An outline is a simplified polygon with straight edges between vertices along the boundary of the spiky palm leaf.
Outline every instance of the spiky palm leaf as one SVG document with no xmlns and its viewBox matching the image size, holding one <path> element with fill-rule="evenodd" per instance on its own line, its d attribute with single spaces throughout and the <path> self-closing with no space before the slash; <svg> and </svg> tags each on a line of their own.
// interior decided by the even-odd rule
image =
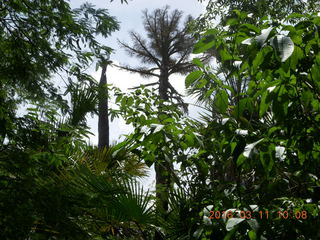
<svg viewBox="0 0 320 240">
<path fill-rule="evenodd" d="M 81 199 L 88 199 L 88 204 L 84 209 L 87 216 L 97 222 L 101 226 L 99 230 L 107 234 L 122 236 L 123 235 L 128 236 L 133 235 L 144 236 L 145 240 L 154 222 L 154 212 L 153 203 L 148 192 L 144 192 L 143 189 L 135 179 L 107 178 L 103 175 L 98 175 L 94 173 L 86 167 L 82 165 L 76 172 L 75 177 L 72 181 L 74 187 L 73 189 L 74 193 L 85 193 L 86 197 Z"/>
<path fill-rule="evenodd" d="M 195 203 L 194 199 L 190 196 L 182 189 L 175 189 L 170 193 L 169 202 L 169 210 L 168 214 L 165 219 L 158 218 L 158 221 L 162 227 L 166 230 L 165 235 L 165 239 L 172 239 L 179 240 L 188 239 L 192 239 L 192 233 L 196 227 L 196 221 L 195 216 L 199 215 L 195 213 L 196 209 L 195 208 Z"/>
<path fill-rule="evenodd" d="M 98 96 L 97 91 L 98 93 L 98 86 L 92 81 L 91 80 L 90 84 L 80 83 L 70 83 L 67 88 L 67 90 L 64 94 L 70 94 L 71 96 L 71 101 L 72 107 L 70 115 L 70 121 L 71 125 L 76 126 L 86 121 L 86 117 L 87 113 L 97 113 Z"/>
<path fill-rule="evenodd" d="M 127 145 L 127 142 L 123 142 L 107 148 L 99 149 L 95 147 L 88 147 L 84 153 L 81 152 L 77 157 L 77 162 L 84 164 L 94 172 L 97 174 L 102 174 L 111 176 L 114 175 L 123 175 L 134 177 L 143 177 L 147 176 L 148 172 L 148 168 L 144 163 L 140 161 L 138 157 L 131 153 L 126 149 Z"/>
</svg>

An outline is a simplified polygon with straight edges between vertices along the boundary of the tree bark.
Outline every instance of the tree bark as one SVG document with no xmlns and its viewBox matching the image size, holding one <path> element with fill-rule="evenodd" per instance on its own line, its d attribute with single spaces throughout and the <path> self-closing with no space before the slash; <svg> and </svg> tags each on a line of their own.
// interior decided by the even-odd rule
<svg viewBox="0 0 320 240">
<path fill-rule="evenodd" d="M 169 169 L 171 163 L 167 163 L 160 155 L 159 158 L 155 163 L 156 183 L 156 211 L 158 216 L 163 216 L 165 220 L 166 219 L 168 210 L 169 200 L 169 193 L 171 186 L 171 181 Z M 165 240 L 160 232 L 156 231 L 155 234 L 154 240 Z"/>
<path fill-rule="evenodd" d="M 98 126 L 98 148 L 101 149 L 105 147 L 109 148 L 109 129 L 108 108 L 108 89 L 106 85 L 107 83 L 106 73 L 107 65 L 103 65 L 102 68 L 101 76 L 99 84 L 99 104 L 98 111 L 99 115 Z"/>
<path fill-rule="evenodd" d="M 168 93 L 169 83 L 168 77 L 168 73 L 164 72 L 162 72 L 160 73 L 159 82 L 159 93 L 160 99 L 165 100 L 165 101 L 169 99 Z"/>
<path fill-rule="evenodd" d="M 169 193 L 171 188 L 171 184 L 170 164 L 173 164 L 166 161 L 164 156 L 159 155 L 157 160 L 156 160 L 154 165 L 155 169 L 156 179 L 156 196 L 157 200 L 156 207 L 157 214 L 162 215 L 166 220 L 168 210 L 169 200 Z M 168 71 L 161 71 L 159 79 L 159 93 L 160 99 L 165 100 L 165 101 L 169 99 L 168 92 L 169 84 Z M 156 231 L 154 240 L 163 240 L 162 234 Z M 161 104 L 159 107 L 159 112 L 161 112 Z"/>
</svg>

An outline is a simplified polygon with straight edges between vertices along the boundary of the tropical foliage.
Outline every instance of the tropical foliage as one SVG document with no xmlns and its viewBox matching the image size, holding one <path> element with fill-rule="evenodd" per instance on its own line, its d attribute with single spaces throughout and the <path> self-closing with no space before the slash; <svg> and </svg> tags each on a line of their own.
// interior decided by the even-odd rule
<svg viewBox="0 0 320 240">
<path fill-rule="evenodd" d="M 138 48 L 125 47 L 144 60 L 147 49 L 151 54 L 148 58 L 151 62 L 178 72 L 176 65 L 183 66 L 181 72 L 188 72 L 185 82 L 188 93 L 195 97 L 200 108 L 199 116 L 189 116 L 179 106 L 150 86 L 139 86 L 126 94 L 102 81 L 100 85 L 84 71 L 91 63 L 108 59 L 111 49 L 97 42 L 96 35 L 108 36 L 119 27 L 116 20 L 104 9 L 96 9 L 88 3 L 77 9 L 71 9 L 67 1 L 23 1 L 5 1 L 0 4 L 0 78 L 0 239 L 7 239 L 192 239 L 316 239 L 320 238 L 319 221 L 320 199 L 319 163 L 320 145 L 319 129 L 320 123 L 320 17 L 314 13 L 297 13 L 294 7 L 282 12 L 282 18 L 266 11 L 270 18 L 261 17 L 255 24 L 251 14 L 233 8 L 216 28 L 195 23 L 167 36 L 187 40 L 187 50 L 173 39 L 168 49 L 182 49 L 180 59 L 167 56 L 167 65 L 161 63 L 163 49 L 155 44 L 158 38 L 152 38 L 151 31 L 147 37 L 153 41 L 148 45 L 137 35 L 133 35 Z M 87 113 L 99 114 L 108 103 L 101 104 L 101 98 L 114 98 L 118 108 L 107 109 L 107 118 L 121 117 L 135 128 L 123 142 L 104 147 L 91 146 L 84 140 L 90 133 L 86 123 Z M 163 181 L 157 194 L 144 190 L 138 179 L 148 174 L 148 169 L 154 164 L 164 166 Z M 170 18 L 166 8 L 144 15 L 149 31 L 160 21 L 165 29 L 172 18 L 177 25 L 182 14 L 175 10 Z M 57 81 L 59 74 L 64 81 L 65 92 L 59 88 Z M 151 69 L 134 69 L 144 74 L 158 74 Z M 186 59 L 191 52 L 196 55 L 193 60 Z"/>
<path fill-rule="evenodd" d="M 145 174 L 144 167 L 133 154 L 126 152 L 125 146 L 114 147 L 100 152 L 94 147 L 88 146 L 84 138 L 90 134 L 86 125 L 86 113 L 96 113 L 99 87 L 91 76 L 82 71 L 96 59 L 101 59 L 110 53 L 111 48 L 102 45 L 95 39 L 98 34 L 105 37 L 118 28 L 118 24 L 114 18 L 109 16 L 105 9 L 95 9 L 91 4 L 84 4 L 80 8 L 72 10 L 67 1 L 5 1 L 0 4 L 1 21 L 0 36 L 1 67 L 0 76 L 1 100 L 0 106 L 1 138 L 0 173 L 1 177 L 0 184 L 0 217 L 0 239 L 99 239 L 109 235 L 130 236 L 145 234 L 144 224 L 149 224 L 152 204 L 133 177 Z M 59 87 L 53 77 L 60 75 L 65 84 L 65 93 Z M 125 209 L 130 210 L 130 215 Z"/>
<path fill-rule="evenodd" d="M 293 238 L 297 239 L 316 238 L 319 233 L 315 226 L 318 221 L 319 202 L 318 157 L 318 140 L 315 134 L 319 110 L 317 86 L 318 76 L 315 69 L 318 69 L 319 48 L 318 33 L 319 17 L 314 15 L 306 16 L 295 14 L 288 16 L 286 23 L 293 17 L 299 22 L 294 25 L 267 21 L 261 27 L 246 23 L 247 14 L 235 10 L 236 17 L 226 23 L 225 31 L 208 30 L 195 46 L 194 53 L 200 53 L 214 48 L 216 58 L 224 66 L 220 72 L 215 72 L 195 59 L 194 62 L 199 66 L 199 70 L 192 73 L 186 78 L 186 84 L 200 94 L 210 113 L 202 116 L 207 125 L 202 131 L 205 136 L 204 148 L 198 150 L 197 161 L 203 162 L 205 171 L 199 174 L 202 178 L 210 181 L 202 185 L 212 199 L 202 198 L 214 211 L 237 210 L 254 215 L 255 220 L 245 214 L 245 218 L 233 218 L 215 221 L 208 227 L 200 227 L 196 234 L 213 236 L 220 232 L 221 236 L 240 239 L 244 238 L 257 239 L 263 238 L 282 239 Z M 303 209 L 309 213 L 307 220 L 294 219 Z M 264 215 L 258 215 L 269 211 L 269 219 Z M 225 229 L 220 227 L 221 222 L 225 222 Z M 228 84 L 231 78 L 236 85 Z M 289 217 L 281 213 L 288 211 Z"/>
<path fill-rule="evenodd" d="M 154 77 L 158 78 L 155 82 L 147 84 L 147 86 L 156 86 L 159 92 L 158 96 L 165 101 L 170 100 L 173 105 L 175 102 L 187 112 L 187 106 L 184 102 L 182 96 L 171 84 L 169 80 L 170 76 L 177 73 L 184 74 L 191 70 L 194 66 L 188 61 L 191 53 L 194 42 L 192 35 L 188 29 L 188 24 L 193 19 L 189 15 L 185 24 L 181 28 L 180 23 L 182 16 L 182 12 L 176 9 L 170 13 L 168 5 L 162 9 L 157 9 L 150 13 L 146 10 L 143 12 L 144 26 L 149 40 L 146 40 L 137 33 L 132 31 L 130 34 L 133 42 L 133 46 L 120 42 L 121 46 L 131 55 L 137 57 L 142 62 L 143 66 L 134 68 L 127 66 L 122 66 L 121 68 L 131 72 L 138 73 L 145 77 Z M 168 211 L 168 194 L 173 185 L 172 177 L 170 173 L 172 168 L 172 160 L 168 160 L 172 154 L 167 151 L 162 151 L 166 141 L 153 144 L 155 148 L 151 150 L 157 155 L 148 155 L 146 161 L 150 158 L 155 158 L 158 160 L 153 160 L 156 176 L 156 191 L 159 202 L 157 205 L 158 211 L 164 210 Z M 169 110 L 159 100 L 159 112 L 157 117 L 161 121 L 170 118 L 166 113 Z M 144 125 L 143 122 L 132 120 L 134 123 Z M 148 118 L 149 123 L 157 124 L 158 121 L 154 122 Z M 130 107 L 129 103 L 126 107 Z"/>
</svg>

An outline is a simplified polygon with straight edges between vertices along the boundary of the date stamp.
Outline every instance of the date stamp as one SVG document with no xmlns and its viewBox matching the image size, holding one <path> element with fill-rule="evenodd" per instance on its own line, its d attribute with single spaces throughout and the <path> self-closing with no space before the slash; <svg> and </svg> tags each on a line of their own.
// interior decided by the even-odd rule
<svg viewBox="0 0 320 240">
<path fill-rule="evenodd" d="M 210 216 L 207 218 L 212 219 L 217 219 L 215 220 L 222 219 L 236 218 L 247 219 L 263 219 L 267 220 L 270 219 L 289 219 L 304 220 L 308 219 L 308 213 L 306 210 L 290 211 L 292 210 L 278 211 L 266 211 L 268 210 L 260 211 L 242 211 L 238 210 L 236 211 L 229 210 L 225 211 L 211 211 L 209 212 Z"/>
</svg>

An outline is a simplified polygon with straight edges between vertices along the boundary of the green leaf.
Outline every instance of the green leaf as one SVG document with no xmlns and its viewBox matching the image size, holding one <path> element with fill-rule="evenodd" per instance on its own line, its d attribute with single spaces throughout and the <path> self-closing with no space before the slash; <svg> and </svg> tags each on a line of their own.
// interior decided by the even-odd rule
<svg viewBox="0 0 320 240">
<path fill-rule="evenodd" d="M 225 237 L 224 236 L 223 240 L 230 240 L 234 239 L 234 236 L 236 232 L 237 228 L 236 226 L 235 228 L 234 228 L 230 231 L 229 231 Z"/>
<path fill-rule="evenodd" d="M 300 165 L 303 166 L 304 163 L 306 159 L 306 154 L 304 152 L 298 151 L 298 156 Z"/>
<path fill-rule="evenodd" d="M 231 18 L 227 20 L 226 25 L 227 26 L 233 26 L 238 24 L 238 19 L 236 18 Z"/>
<path fill-rule="evenodd" d="M 273 99 L 272 108 L 272 109 L 274 112 L 275 116 L 278 120 L 282 120 L 285 119 L 288 113 L 288 106 L 289 104 L 288 93 L 284 85 L 280 85 L 282 86 L 278 86 L 275 91 L 276 91 L 277 97 Z"/>
<path fill-rule="evenodd" d="M 203 72 L 199 70 L 197 71 L 192 72 L 186 77 L 185 82 L 186 88 L 188 88 L 190 86 L 203 75 Z"/>
<path fill-rule="evenodd" d="M 121 98 L 121 107 L 124 108 L 125 107 L 127 102 L 127 98 L 123 98 L 125 97 Z"/>
<path fill-rule="evenodd" d="M 261 98 L 261 101 L 259 107 L 259 117 L 261 118 L 266 112 L 267 111 L 270 104 L 271 103 L 267 101 L 268 91 L 266 90 L 263 94 Z"/>
<path fill-rule="evenodd" d="M 127 98 L 126 104 L 129 108 L 134 102 L 134 101 L 133 97 L 129 97 L 130 98 Z"/>
<path fill-rule="evenodd" d="M 259 51 L 257 55 L 253 61 L 252 65 L 253 71 L 256 72 L 258 68 L 265 60 L 268 61 L 270 60 L 268 59 L 266 59 L 266 55 L 272 51 L 272 48 L 270 46 L 266 46 L 268 47 L 264 47 L 261 51 Z"/>
<path fill-rule="evenodd" d="M 253 111 L 253 100 L 250 98 L 244 98 L 239 101 L 235 107 L 234 112 L 234 116 L 237 118 L 242 117 L 245 110 L 246 110 L 250 113 L 254 112 Z"/>
<path fill-rule="evenodd" d="M 301 96 L 301 100 L 304 107 L 307 108 L 313 99 L 313 94 L 309 91 L 305 91 L 303 92 L 302 92 Z"/>
<path fill-rule="evenodd" d="M 229 52 L 228 52 L 224 49 L 223 49 L 219 51 L 220 56 L 222 61 L 237 60 L 241 60 L 237 57 L 232 56 Z"/>
<path fill-rule="evenodd" d="M 298 64 L 301 59 L 303 59 L 304 55 L 304 54 L 301 48 L 299 47 L 295 47 L 294 51 L 290 59 L 290 67 L 292 70 L 296 70 Z"/>
<path fill-rule="evenodd" d="M 194 144 L 194 139 L 191 135 L 187 134 L 185 135 L 186 141 L 186 142 L 189 146 L 193 146 Z"/>
<path fill-rule="evenodd" d="M 224 114 L 226 111 L 228 107 L 228 95 L 226 91 L 224 90 L 220 90 L 215 96 L 214 101 L 214 105 L 219 112 L 219 113 Z"/>
<path fill-rule="evenodd" d="M 275 150 L 275 146 L 276 145 L 272 144 L 268 146 L 268 151 L 266 152 L 260 152 L 260 160 L 264 169 L 267 174 L 271 171 L 274 165 L 274 158 Z"/>
<path fill-rule="evenodd" d="M 320 102 L 317 100 L 313 99 L 311 103 L 311 104 L 313 111 L 320 112 Z"/>
<path fill-rule="evenodd" d="M 230 94 L 235 94 L 235 91 L 231 86 L 225 85 L 220 86 L 230 91 L 232 93 Z"/>
<path fill-rule="evenodd" d="M 238 158 L 236 163 L 238 167 L 243 164 L 246 160 L 247 158 L 242 154 L 240 154 Z"/>
<path fill-rule="evenodd" d="M 232 154 L 237 145 L 237 142 L 231 142 L 230 145 L 230 150 L 231 154 Z"/>
<path fill-rule="evenodd" d="M 311 75 L 313 80 L 316 81 L 319 79 L 320 79 L 320 69 L 319 65 L 316 64 L 315 63 L 311 69 Z"/>
<path fill-rule="evenodd" d="M 194 58 L 192 61 L 192 63 L 201 68 L 204 68 L 204 65 L 199 58 Z"/>
<path fill-rule="evenodd" d="M 208 50 L 214 46 L 215 44 L 214 40 L 214 36 L 212 35 L 208 35 L 210 36 L 206 36 L 194 45 L 193 53 L 196 54 L 202 53 Z"/>
<path fill-rule="evenodd" d="M 203 176 L 207 176 L 209 171 L 209 167 L 207 163 L 202 159 L 201 159 L 196 162 L 196 163 L 198 170 Z"/>
<path fill-rule="evenodd" d="M 204 87 L 208 82 L 208 80 L 206 79 L 200 79 L 196 85 L 196 88 L 200 88 L 199 89 Z"/>
<path fill-rule="evenodd" d="M 188 145 L 182 141 L 180 141 L 180 143 L 181 149 L 186 150 L 188 147 Z"/>
<path fill-rule="evenodd" d="M 240 27 L 240 28 L 243 27 L 248 29 L 256 33 L 260 32 L 260 29 L 257 27 L 251 24 L 245 23 L 247 24 L 242 24 Z"/>
<path fill-rule="evenodd" d="M 249 231 L 248 235 L 250 240 L 256 240 L 257 239 L 257 235 L 256 235 L 255 231 L 251 230 L 252 231 Z"/>
<path fill-rule="evenodd" d="M 301 18 L 305 17 L 305 15 L 298 13 L 291 13 L 290 15 L 286 17 L 286 21 L 287 21 L 293 18 Z"/>
</svg>

